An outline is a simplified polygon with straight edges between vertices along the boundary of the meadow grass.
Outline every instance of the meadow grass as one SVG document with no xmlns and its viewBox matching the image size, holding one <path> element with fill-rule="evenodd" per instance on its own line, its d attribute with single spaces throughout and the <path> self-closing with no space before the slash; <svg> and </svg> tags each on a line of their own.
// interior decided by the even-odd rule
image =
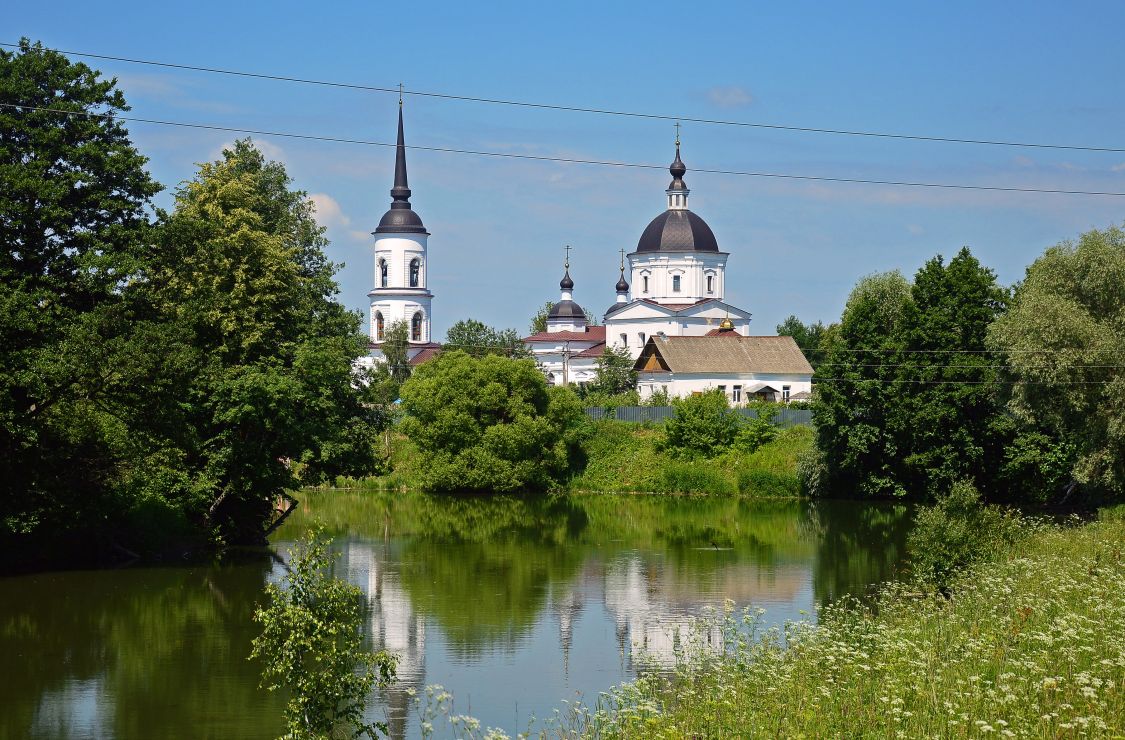
<svg viewBox="0 0 1125 740">
<path fill-rule="evenodd" d="M 760 612 L 716 615 L 724 640 L 720 645 L 687 636 L 675 675 L 652 673 L 604 694 L 598 708 L 570 713 L 575 721 L 565 734 L 605 737 L 1085 737 L 1122 737 L 1125 731 L 1125 519 L 1119 512 L 1083 526 L 1061 527 L 1035 526 L 996 560 L 975 565 L 953 582 L 950 599 L 907 584 L 889 584 L 873 607 L 841 602 L 820 612 L 817 623 L 801 622 L 759 632 Z M 701 623 L 696 635 L 714 635 L 713 624 Z"/>
<path fill-rule="evenodd" d="M 813 431 L 805 426 L 781 430 L 777 438 L 750 452 L 733 448 L 714 458 L 678 458 L 662 448 L 663 432 L 660 428 L 614 421 L 602 421 L 595 424 L 593 433 L 585 445 L 586 467 L 568 483 L 567 488 L 573 491 L 658 493 L 729 494 L 772 496 L 797 496 L 800 492 L 796 472 L 796 457 L 813 443 Z"/>
</svg>

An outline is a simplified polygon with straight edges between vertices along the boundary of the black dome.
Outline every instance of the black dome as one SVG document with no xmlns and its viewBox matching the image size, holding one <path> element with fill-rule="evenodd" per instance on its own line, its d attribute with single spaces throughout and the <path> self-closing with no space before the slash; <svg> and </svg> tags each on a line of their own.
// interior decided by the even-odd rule
<svg viewBox="0 0 1125 740">
<path fill-rule="evenodd" d="M 571 300 L 564 300 L 555 303 L 548 315 L 548 319 L 581 319 L 585 320 L 585 313 L 581 307 L 575 302 Z"/>
<path fill-rule="evenodd" d="M 428 233 L 417 213 L 409 208 L 404 209 L 391 207 L 384 215 L 374 233 Z"/>
<path fill-rule="evenodd" d="M 560 282 L 560 289 L 564 291 L 571 291 L 574 287 L 574 283 L 571 277 L 570 277 L 568 269 L 564 272 L 564 276 Z"/>
<path fill-rule="evenodd" d="M 668 210 L 653 219 L 643 232 L 638 243 L 636 252 L 681 251 L 702 251 L 719 252 L 717 241 L 711 229 L 702 218 L 686 210 Z"/>
<path fill-rule="evenodd" d="M 615 288 L 617 293 L 626 293 L 629 289 L 629 285 L 625 279 L 622 271 L 622 273 L 617 282 Z"/>
</svg>

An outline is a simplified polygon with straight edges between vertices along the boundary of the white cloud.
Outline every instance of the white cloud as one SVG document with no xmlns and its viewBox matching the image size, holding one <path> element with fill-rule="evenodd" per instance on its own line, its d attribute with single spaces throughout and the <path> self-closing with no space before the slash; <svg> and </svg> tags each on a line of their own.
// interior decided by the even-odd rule
<svg viewBox="0 0 1125 740">
<path fill-rule="evenodd" d="M 1113 172 L 1125 172 L 1125 163 L 1121 163 L 1111 166 L 1110 170 Z"/>
<path fill-rule="evenodd" d="M 251 137 L 254 146 L 264 155 L 267 160 L 278 161 L 284 164 L 288 164 L 286 160 L 286 152 L 279 146 L 265 139 Z M 222 152 L 227 149 L 232 149 L 234 146 L 234 141 L 227 141 L 222 144 L 212 151 L 208 158 L 211 160 L 217 160 L 222 159 Z"/>
<path fill-rule="evenodd" d="M 743 107 L 752 103 L 753 99 L 749 91 L 740 86 L 735 85 L 733 86 L 719 86 L 710 88 L 707 92 L 707 97 L 712 104 L 722 108 L 728 108 Z"/>
<path fill-rule="evenodd" d="M 309 196 L 315 207 L 317 220 L 320 225 L 330 228 L 347 228 L 351 222 L 350 218 L 345 214 L 337 201 L 327 194 L 321 193 L 314 193 Z"/>
</svg>

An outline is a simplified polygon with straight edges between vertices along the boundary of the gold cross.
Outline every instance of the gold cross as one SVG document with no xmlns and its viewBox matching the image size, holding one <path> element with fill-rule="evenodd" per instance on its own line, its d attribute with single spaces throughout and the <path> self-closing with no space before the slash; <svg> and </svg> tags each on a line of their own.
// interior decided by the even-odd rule
<svg viewBox="0 0 1125 740">
<path fill-rule="evenodd" d="M 403 104 L 403 92 L 404 88 L 403 83 L 400 82 L 398 86 L 399 88 L 399 102 L 400 108 Z"/>
<path fill-rule="evenodd" d="M 681 125 L 678 120 L 675 124 L 676 134 L 675 143 L 677 147 L 680 145 L 680 129 Z"/>
<path fill-rule="evenodd" d="M 569 253 L 572 248 L 568 245 L 565 246 L 566 255 L 564 263 L 564 268 L 569 269 Z"/>
<path fill-rule="evenodd" d="M 623 273 L 624 264 L 624 260 L 625 252 L 623 248 L 619 250 L 621 256 L 620 263 L 620 268 Z"/>
</svg>

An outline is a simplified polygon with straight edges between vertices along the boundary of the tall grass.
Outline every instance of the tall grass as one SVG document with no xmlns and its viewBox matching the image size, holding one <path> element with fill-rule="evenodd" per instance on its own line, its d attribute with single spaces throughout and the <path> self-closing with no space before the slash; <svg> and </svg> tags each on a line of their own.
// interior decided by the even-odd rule
<svg viewBox="0 0 1125 740">
<path fill-rule="evenodd" d="M 654 674 L 615 689 L 605 696 L 600 709 L 580 711 L 571 732 L 608 737 L 1048 737 L 1121 736 L 1125 729 L 1125 517 L 1118 516 L 1077 528 L 1040 527 L 1014 543 L 1001 559 L 972 566 L 949 586 L 949 599 L 902 584 L 888 586 L 873 609 L 840 603 L 821 612 L 818 623 L 791 623 L 782 628 L 756 632 L 758 613 L 719 615 L 720 644 L 706 641 L 716 625 L 702 623 L 695 639 L 687 639 L 676 676 Z"/>
</svg>

